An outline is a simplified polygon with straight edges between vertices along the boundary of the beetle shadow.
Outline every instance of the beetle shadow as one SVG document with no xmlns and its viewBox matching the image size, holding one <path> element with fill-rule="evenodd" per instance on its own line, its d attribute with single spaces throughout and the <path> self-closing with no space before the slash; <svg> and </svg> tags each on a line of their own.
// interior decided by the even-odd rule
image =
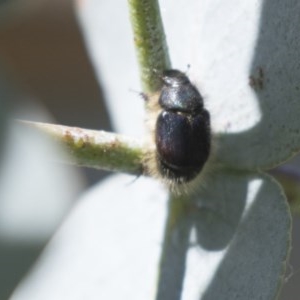
<svg viewBox="0 0 300 300">
<path fill-rule="evenodd" d="M 220 142 L 218 152 L 218 156 L 223 158 L 233 166 L 237 157 L 239 161 L 245 160 L 245 166 L 250 168 L 255 162 L 262 167 L 268 167 L 275 162 L 281 163 L 295 150 L 300 137 L 299 114 L 300 84 L 300 41 L 299 37 L 300 27 L 299 17 L 300 7 L 298 2 L 294 0 L 282 1 L 265 0 L 263 3 L 257 41 L 251 68 L 249 72 L 249 84 L 255 93 L 261 112 L 261 121 L 249 130 L 234 134 L 229 133 L 220 135 Z M 249 242 L 253 242 L 253 236 L 247 240 L 241 232 L 236 232 L 235 240 L 219 266 L 206 292 L 199 299 L 204 300 L 219 299 L 225 292 L 230 290 L 239 299 L 243 299 L 242 291 L 234 290 L 241 281 L 239 277 L 241 272 L 237 271 L 248 263 L 250 272 L 243 271 L 243 285 L 253 279 L 249 277 L 256 275 L 258 279 L 255 284 L 264 284 L 265 280 L 260 280 L 261 262 L 268 263 L 270 254 L 260 252 L 255 255 L 261 259 L 250 265 L 248 260 L 237 254 L 244 250 L 239 247 L 247 248 Z M 265 205 L 264 188 L 257 195 L 253 206 L 248 213 L 244 226 L 248 227 L 249 232 L 254 232 L 255 224 L 259 207 Z M 260 242 L 268 243 L 268 236 L 260 237 Z M 259 152 L 265 143 L 267 152 Z M 288 148 L 290 153 L 282 150 Z M 253 300 L 258 295 L 252 295 Z"/>
<path fill-rule="evenodd" d="M 208 287 L 205 291 L 204 295 L 199 296 L 199 300 L 219 299 L 221 294 L 229 298 L 244 299 L 256 299 L 258 295 L 263 299 L 275 299 L 278 295 L 278 277 L 272 275 L 282 273 L 283 265 L 279 262 L 285 262 L 288 250 L 274 245 L 277 241 L 274 235 L 284 237 L 288 245 L 290 237 L 286 229 L 291 227 L 291 221 L 289 218 L 285 219 L 278 219 L 278 215 L 283 216 L 279 212 L 287 209 L 285 201 L 278 201 L 278 190 L 268 181 L 262 181 L 256 194 L 243 217 L 243 219 L 237 230 L 221 263 L 218 267 Z M 275 288 L 266 288 L 266 279 L 268 285 Z M 272 212 L 266 219 L 266 212 Z M 272 230 L 276 225 L 276 233 Z M 251 283 L 251 288 L 248 287 Z"/>
<path fill-rule="evenodd" d="M 291 154 L 294 151 L 292 141 L 299 141 L 300 134 L 299 123 L 300 75 L 300 41 L 299 37 L 300 27 L 299 16 L 300 6 L 295 0 L 279 1 L 264 0 L 263 4 L 256 47 L 248 78 L 250 88 L 255 92 L 261 115 L 260 121 L 252 128 L 239 133 L 224 133 L 219 136 L 217 155 L 223 161 L 236 168 L 236 161 L 242 162 L 241 168 L 251 168 L 254 164 L 265 168 L 275 162 L 283 162 L 289 154 L 285 149 L 289 149 Z M 234 273 L 230 272 L 235 266 L 242 267 L 246 260 L 236 260 L 244 237 L 238 230 L 242 214 L 245 208 L 247 191 L 249 182 L 241 176 L 237 176 L 237 180 L 243 180 L 232 189 L 228 188 L 226 182 L 222 182 L 218 176 L 208 184 L 210 188 L 204 191 L 204 198 L 199 199 L 195 198 L 189 211 L 177 223 L 167 237 L 164 244 L 164 252 L 160 267 L 160 275 L 156 300 L 181 300 L 184 282 L 188 251 L 191 246 L 198 247 L 211 251 L 217 251 L 225 249 L 234 238 L 234 242 L 220 264 L 205 294 L 198 298 L 204 300 L 219 299 L 222 293 L 232 287 L 227 282 L 237 282 L 241 272 Z M 257 209 L 265 204 L 262 190 L 260 191 L 245 220 L 245 224 L 255 230 Z M 194 246 L 190 243 L 191 232 L 196 232 Z M 253 270 L 259 270 L 259 265 L 254 265 L 247 276 L 253 276 Z M 267 144 L 266 151 L 262 152 L 263 144 Z M 269 253 L 264 253 L 267 262 Z M 242 283 L 247 285 L 247 279 Z"/>
<path fill-rule="evenodd" d="M 164 250 L 160 265 L 160 275 L 158 285 L 158 290 L 156 300 L 168 299 L 177 300 L 181 299 L 181 296 L 184 282 L 187 256 L 190 248 L 199 247 L 207 251 L 219 251 L 225 249 L 233 238 L 245 207 L 248 183 L 248 178 L 226 172 L 226 176 L 222 171 L 215 173 L 209 180 L 209 189 L 201 189 L 201 198 L 197 194 L 185 204 L 185 208 L 183 214 L 179 217 L 175 223 L 171 213 L 169 213 L 170 218 L 167 222 L 167 232 L 163 248 Z M 170 202 L 169 212 L 172 208 L 172 202 L 183 201 L 187 199 L 171 199 Z M 171 230 L 168 225 L 172 223 Z"/>
<path fill-rule="evenodd" d="M 251 168 L 254 164 L 264 168 L 284 161 L 294 152 L 298 150 L 300 133 L 299 124 L 300 75 L 300 41 L 299 37 L 300 27 L 299 17 L 300 9 L 299 3 L 295 0 L 279 1 L 266 0 L 263 4 L 256 46 L 248 79 L 250 88 L 255 92 L 261 115 L 261 120 L 251 129 L 238 133 L 226 133 L 220 134 L 217 152 L 219 159 L 236 168 L 236 160 L 240 162 L 243 168 Z M 241 105 L 244 100 L 240 99 Z M 230 115 L 227 120 L 230 122 Z"/>
</svg>

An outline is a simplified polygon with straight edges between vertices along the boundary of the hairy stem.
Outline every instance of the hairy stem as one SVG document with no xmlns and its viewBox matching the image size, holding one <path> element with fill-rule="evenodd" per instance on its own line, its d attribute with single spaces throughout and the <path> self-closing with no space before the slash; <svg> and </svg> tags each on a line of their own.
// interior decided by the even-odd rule
<svg viewBox="0 0 300 300">
<path fill-rule="evenodd" d="M 104 169 L 112 171 L 124 172 L 126 173 L 140 175 L 144 172 L 142 162 L 144 147 L 141 141 L 125 136 L 113 133 L 64 126 L 59 125 L 24 121 L 20 121 L 23 125 L 29 126 L 47 135 L 64 146 L 67 151 L 68 155 L 63 162 L 99 169 Z"/>
<path fill-rule="evenodd" d="M 170 61 L 167 49 L 167 45 L 160 13 L 158 2 L 157 0 L 128 0 L 131 20 L 134 36 L 134 41 L 139 63 L 143 88 L 144 92 L 149 93 L 155 92 L 160 88 L 161 80 L 158 75 L 161 71 L 170 68 Z"/>
</svg>

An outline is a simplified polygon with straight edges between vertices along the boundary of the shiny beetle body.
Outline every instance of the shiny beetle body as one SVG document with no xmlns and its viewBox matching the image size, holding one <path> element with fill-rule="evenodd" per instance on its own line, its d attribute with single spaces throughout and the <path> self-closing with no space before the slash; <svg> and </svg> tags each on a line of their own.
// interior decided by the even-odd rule
<svg viewBox="0 0 300 300">
<path fill-rule="evenodd" d="M 210 154 L 211 143 L 210 116 L 208 112 L 204 107 L 202 97 L 198 91 L 185 74 L 177 70 L 168 70 L 163 72 L 162 77 L 163 85 L 158 99 L 158 103 L 161 109 L 158 115 L 154 131 L 154 135 L 156 147 L 156 162 L 159 173 L 164 178 L 170 181 L 174 181 L 179 184 L 188 182 L 194 179 L 200 172 L 203 168 Z"/>
</svg>

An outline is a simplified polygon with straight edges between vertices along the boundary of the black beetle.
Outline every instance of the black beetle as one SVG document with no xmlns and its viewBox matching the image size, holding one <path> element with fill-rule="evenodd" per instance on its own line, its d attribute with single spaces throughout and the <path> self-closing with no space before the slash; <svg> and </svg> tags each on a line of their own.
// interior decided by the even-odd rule
<svg viewBox="0 0 300 300">
<path fill-rule="evenodd" d="M 160 109 L 156 122 L 154 133 L 156 148 L 155 158 L 157 167 L 161 177 L 165 179 L 169 182 L 174 182 L 178 184 L 186 183 L 196 178 L 203 168 L 209 157 L 211 148 L 211 141 L 210 118 L 209 112 L 204 108 L 203 99 L 196 87 L 192 84 L 187 76 L 182 72 L 178 70 L 167 70 L 162 73 L 161 78 L 163 83 L 162 88 L 158 97 L 158 102 Z"/>
</svg>

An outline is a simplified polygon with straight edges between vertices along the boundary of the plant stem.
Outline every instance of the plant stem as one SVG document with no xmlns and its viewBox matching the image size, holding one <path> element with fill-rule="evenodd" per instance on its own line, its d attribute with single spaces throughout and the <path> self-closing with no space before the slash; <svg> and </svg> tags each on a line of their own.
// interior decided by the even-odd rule
<svg viewBox="0 0 300 300">
<path fill-rule="evenodd" d="M 161 80 L 157 73 L 170 68 L 170 61 L 167 49 L 167 45 L 160 13 L 158 2 L 157 0 L 128 0 L 132 25 L 134 34 L 134 40 L 139 63 L 140 67 L 141 79 L 144 92 L 151 93 L 158 91 L 161 85 Z"/>
<path fill-rule="evenodd" d="M 144 145 L 141 141 L 125 136 L 113 133 L 70 127 L 59 125 L 25 121 L 21 121 L 21 123 L 37 130 L 47 135 L 56 141 L 63 145 L 69 155 L 65 157 L 63 162 L 99 169 L 104 169 L 112 171 L 123 172 L 137 175 L 141 175 L 144 171 L 142 162 Z"/>
</svg>

